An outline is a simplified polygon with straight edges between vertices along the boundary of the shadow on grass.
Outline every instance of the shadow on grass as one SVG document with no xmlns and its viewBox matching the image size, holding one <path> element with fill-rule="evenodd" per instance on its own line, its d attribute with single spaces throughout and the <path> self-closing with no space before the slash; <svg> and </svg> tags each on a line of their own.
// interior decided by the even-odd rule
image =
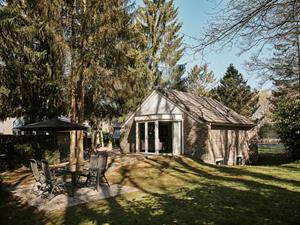
<svg viewBox="0 0 300 225">
<path fill-rule="evenodd" d="M 244 167 L 238 167 L 230 166 L 232 167 L 222 166 L 218 166 L 207 164 L 204 165 L 211 168 L 212 168 L 227 176 L 216 176 L 211 174 L 205 173 L 203 173 L 203 170 L 199 170 L 194 167 L 191 166 L 185 162 L 180 158 L 175 161 L 179 162 L 182 165 L 189 170 L 194 172 L 200 175 L 201 174 L 208 178 L 209 179 L 213 179 L 236 182 L 241 182 L 247 184 L 249 183 L 258 184 L 258 186 L 264 185 L 268 185 L 267 184 L 247 179 L 248 178 L 242 178 L 240 177 L 245 176 L 264 181 L 269 181 L 277 184 L 276 188 L 277 187 L 281 185 L 279 184 L 285 183 L 285 184 L 294 186 L 300 188 L 300 181 L 298 180 L 290 179 L 286 179 L 278 177 L 276 177 L 273 173 L 272 175 L 272 170 L 271 168 L 269 174 L 262 173 L 241 169 Z M 300 170 L 295 168 L 296 167 L 290 167 L 285 165 L 281 167 L 286 169 L 285 173 L 286 172 L 295 172 L 295 171 L 300 173 Z M 200 161 L 191 158 L 194 162 L 201 163 Z"/>
<path fill-rule="evenodd" d="M 14 196 L 10 192 L 0 189 L 0 224 L 4 224 L 23 225 L 21 224 L 28 225 L 28 224 L 37 225 L 44 224 L 47 219 L 46 218 L 43 212 L 39 212 L 35 207 L 31 206 L 24 202 L 21 198 Z"/>
<path fill-rule="evenodd" d="M 67 208 L 65 218 L 61 223 L 72 224 L 86 224 L 84 223 L 99 224 L 298 224 L 300 220 L 300 194 L 296 191 L 292 191 L 282 187 L 255 180 L 238 177 L 241 175 L 245 175 L 266 180 L 272 180 L 275 182 L 289 182 L 293 185 L 299 185 L 298 181 L 293 182 L 283 179 L 278 179 L 269 175 L 246 171 L 239 171 L 238 168 L 228 167 L 217 167 L 204 164 L 200 164 L 196 161 L 191 159 L 187 161 L 180 158 L 175 158 L 176 166 L 173 166 L 166 161 L 160 161 L 147 158 L 145 163 L 158 169 L 158 175 L 168 174 L 184 181 L 186 185 L 171 191 L 153 180 L 153 185 L 160 188 L 151 190 L 151 187 L 147 187 L 143 184 L 131 174 L 129 169 L 125 168 L 121 171 L 122 178 L 120 184 L 126 180 L 144 193 L 140 198 L 126 198 L 121 196 L 116 198 L 110 198 L 103 201 Z M 204 169 L 210 167 L 220 172 L 220 175 L 212 174 Z M 189 173 L 200 178 L 198 180 L 186 178 Z M 200 182 L 201 178 L 205 179 L 206 183 Z M 159 177 L 152 177 L 152 179 L 159 179 Z M 186 163 L 191 160 L 193 164 Z"/>
<path fill-rule="evenodd" d="M 284 190 L 277 191 L 263 195 L 254 191 L 243 191 L 223 186 L 209 185 L 192 189 L 187 189 L 183 188 L 179 190 L 182 195 L 177 196 L 172 193 L 159 194 L 155 193 L 145 196 L 138 200 L 128 200 L 122 203 L 122 200 L 114 198 L 107 199 L 107 206 L 97 208 L 97 205 L 89 208 L 85 205 L 69 208 L 66 216 L 73 219 L 64 222 L 67 224 L 83 224 L 88 221 L 92 221 L 92 224 L 191 224 L 297 224 L 299 221 L 299 195 L 295 193 Z M 283 202 L 282 196 L 286 196 Z"/>
<path fill-rule="evenodd" d="M 293 161 L 291 157 L 287 154 L 289 153 L 268 153 L 266 154 L 262 153 L 264 154 L 259 154 L 259 158 L 257 164 L 255 165 L 273 166 L 278 166 L 280 165 L 289 163 Z"/>
<path fill-rule="evenodd" d="M 284 164 L 291 163 L 293 160 L 289 153 L 283 148 L 270 148 L 265 147 L 263 148 L 259 148 L 259 153 L 258 162 L 255 164 L 257 165 L 268 166 L 278 166 Z"/>
<path fill-rule="evenodd" d="M 10 223 L 3 223 L 3 208 L 1 208 L 1 224 L 42 224 L 46 222 L 52 224 L 134 224 L 264 224 L 298 224 L 300 220 L 300 181 L 280 178 L 269 174 L 265 174 L 242 169 L 244 167 L 220 167 L 200 163 L 196 160 L 183 157 L 177 158 L 162 157 L 158 159 L 149 157 L 144 160 L 144 168 L 132 166 L 125 166 L 120 169 L 120 179 L 118 183 L 123 184 L 128 183 L 142 191 L 138 194 L 128 194 L 132 197 L 121 196 L 66 208 L 64 211 L 51 212 L 45 216 L 42 212 L 37 213 L 34 208 L 14 203 L 7 214 L 11 216 L 16 207 L 21 212 Z M 161 177 L 170 177 L 174 178 L 168 185 L 174 189 L 166 187 L 162 181 Z M 173 183 L 176 179 L 185 183 L 181 187 Z M 287 189 L 283 184 L 297 187 L 295 191 Z M 135 174 L 132 170 L 145 173 Z M 4 202 L 10 202 L 9 196 Z"/>
</svg>

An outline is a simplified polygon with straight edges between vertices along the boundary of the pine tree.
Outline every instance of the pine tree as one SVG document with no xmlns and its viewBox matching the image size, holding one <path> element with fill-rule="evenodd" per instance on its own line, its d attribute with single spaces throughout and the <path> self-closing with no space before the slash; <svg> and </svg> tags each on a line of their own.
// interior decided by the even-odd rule
<svg viewBox="0 0 300 225">
<path fill-rule="evenodd" d="M 255 89 L 251 91 L 251 88 L 243 78 L 236 68 L 231 64 L 230 64 L 224 76 L 220 81 L 220 84 L 216 88 L 212 89 L 211 93 L 212 97 L 226 105 L 228 107 L 245 116 L 250 118 L 258 108 L 258 102 L 259 98 L 258 93 Z"/>
<path fill-rule="evenodd" d="M 180 64 L 175 67 L 174 72 L 173 72 L 171 77 L 166 81 L 166 85 L 165 85 L 167 88 L 176 90 L 181 91 L 187 91 L 187 81 L 185 77 L 184 78 L 185 70 L 185 64 Z"/>
<path fill-rule="evenodd" d="M 187 89 L 189 93 L 190 92 L 200 96 L 207 96 L 209 95 L 209 91 L 215 80 L 213 72 L 208 70 L 208 65 L 206 64 L 202 66 L 195 65 L 188 74 L 186 81 L 187 85 Z"/>
<path fill-rule="evenodd" d="M 145 74 L 148 70 L 144 62 L 144 58 L 139 49 L 139 34 L 133 24 L 133 17 L 130 13 L 131 5 L 125 0 L 88 1 L 84 0 L 58 1 L 25 1 L 11 2 L 0 7 L 0 18 L 1 34 L 0 41 L 0 70 L 1 74 L 0 89 L 0 104 L 6 104 L 5 110 L 0 109 L 1 116 L 22 115 L 26 113 L 31 116 L 50 117 L 53 113 L 56 116 L 68 113 L 72 121 L 81 123 L 86 119 L 104 117 L 110 114 L 119 113 L 125 110 L 120 105 L 129 102 L 137 87 L 137 83 L 143 79 L 147 80 Z M 75 148 L 75 132 L 70 133 L 70 165 L 81 164 L 83 160 L 83 132 L 78 132 L 77 139 L 78 159 L 76 159 Z M 86 112 L 86 106 L 85 101 L 96 106 L 90 111 L 94 111 L 91 117 Z M 109 107 L 98 108 L 99 103 Z M 88 89 L 92 94 L 85 96 Z M 60 107 L 69 110 L 63 112 Z M 57 110 L 50 115 L 52 109 Z"/>
<path fill-rule="evenodd" d="M 69 32 L 67 38 L 69 46 L 68 50 L 71 56 L 70 71 L 71 107 L 70 116 L 74 121 L 77 117 L 80 124 L 86 119 L 90 119 L 97 128 L 97 123 L 106 118 L 114 116 L 118 112 L 122 112 L 119 102 L 126 102 L 133 94 L 133 87 L 139 77 L 143 75 L 144 63 L 139 63 L 139 49 L 135 47 L 139 42 L 138 35 L 134 27 L 131 12 L 131 6 L 127 0 L 103 1 L 81 1 L 75 0 L 69 2 L 67 13 L 71 19 L 68 24 L 68 28 Z M 78 162 L 80 165 L 83 158 L 83 133 L 79 132 L 77 141 L 78 145 Z M 86 107 L 85 101 L 95 106 L 90 107 Z M 71 143 L 74 142 L 75 135 L 71 134 Z"/>
<path fill-rule="evenodd" d="M 276 69 L 274 72 L 274 83 L 275 87 L 273 91 L 270 99 L 271 105 L 271 117 L 279 137 L 284 145 L 291 155 L 295 160 L 300 159 L 300 122 L 299 79 L 299 69 L 300 64 L 298 65 L 297 57 L 294 57 L 296 53 L 293 51 L 285 51 L 285 58 L 280 60 L 281 56 L 276 55 L 273 59 L 273 64 Z"/>
<path fill-rule="evenodd" d="M 55 117 L 66 112 L 65 102 L 64 97 L 66 93 L 64 87 L 65 80 L 63 76 L 64 52 L 64 44 L 62 40 L 63 34 L 59 16 L 61 10 L 55 6 L 58 2 L 39 1 L 39 4 L 33 4 L 26 1 L 7 1 L 0 4 L 0 87 L 1 91 L 0 96 L 0 102 L 6 106 L 0 108 L 0 119 L 4 119 L 9 116 L 23 116 L 28 123 L 46 117 Z M 42 20 L 47 16 L 48 20 Z"/>
<path fill-rule="evenodd" d="M 182 46 L 183 36 L 179 34 L 182 24 L 178 22 L 177 18 L 178 14 L 178 9 L 174 7 L 174 0 L 144 0 L 144 6 L 139 8 L 137 18 L 138 26 L 141 32 L 144 36 L 145 44 L 144 49 L 147 53 L 147 61 L 149 68 L 153 73 L 154 81 L 154 85 L 160 85 L 164 83 L 163 79 L 168 80 L 176 79 L 181 71 L 178 69 L 177 64 L 183 55 L 184 48 Z"/>
</svg>

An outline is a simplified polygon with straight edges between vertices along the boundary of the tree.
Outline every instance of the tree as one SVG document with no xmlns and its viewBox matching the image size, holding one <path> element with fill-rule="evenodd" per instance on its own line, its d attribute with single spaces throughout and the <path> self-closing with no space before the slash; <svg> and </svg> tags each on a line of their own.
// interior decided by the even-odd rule
<svg viewBox="0 0 300 225">
<path fill-rule="evenodd" d="M 153 72 L 153 85 L 160 85 L 163 83 L 163 79 L 168 80 L 169 78 L 175 80 L 181 72 L 177 64 L 183 55 L 184 48 L 182 46 L 183 36 L 179 34 L 182 24 L 177 21 L 178 10 L 174 6 L 174 0 L 144 0 L 144 7 L 139 7 L 137 17 L 137 23 L 145 41 L 144 49 L 147 53 L 147 61 L 149 69 Z"/>
<path fill-rule="evenodd" d="M 98 123 L 102 120 L 114 116 L 118 113 L 122 112 L 119 102 L 124 102 L 133 95 L 132 89 L 137 80 L 136 78 L 143 75 L 144 63 L 141 63 L 139 49 L 135 47 L 139 42 L 139 38 L 133 23 L 131 12 L 131 6 L 127 0 L 105 1 L 75 1 L 70 1 L 67 10 L 67 14 L 71 18 L 67 26 L 68 34 L 67 39 L 70 58 L 70 69 L 71 109 L 70 116 L 74 121 L 77 117 L 79 123 L 83 123 L 84 119 L 89 119 L 94 126 L 98 127 Z M 78 159 L 80 165 L 83 160 L 83 133 L 79 131 L 78 140 Z M 85 101 L 92 105 L 92 107 L 86 107 Z M 74 142 L 74 133 L 71 137 L 71 142 Z M 84 110 L 90 110 L 88 113 Z"/>
<path fill-rule="evenodd" d="M 241 53 L 246 51 L 253 50 L 253 55 L 249 64 L 250 68 L 262 75 L 264 80 L 269 80 L 273 81 L 280 80 L 285 80 L 287 76 L 293 74 L 293 78 L 296 83 L 295 87 L 300 91 L 300 4 L 299 0 L 254 0 L 246 1 L 230 0 L 224 5 L 215 19 L 210 23 L 208 28 L 200 39 L 197 48 L 198 51 L 204 51 L 209 47 L 214 47 L 221 48 L 225 46 L 230 46 L 235 45 L 241 49 Z M 271 57 L 264 57 L 265 54 L 260 54 L 263 52 L 270 52 Z M 295 73 L 287 73 L 285 72 L 292 69 Z M 300 95 L 297 92 L 296 96 Z"/>
<path fill-rule="evenodd" d="M 201 51 L 208 47 L 213 47 L 213 45 L 221 47 L 231 45 L 235 45 L 239 47 L 244 51 L 259 47 L 258 50 L 263 50 L 260 48 L 268 48 L 270 43 L 272 45 L 280 39 L 294 33 L 299 33 L 299 27 L 296 26 L 299 21 L 300 9 L 298 0 L 252 0 L 246 1 L 230 0 L 223 4 L 220 4 L 221 8 L 218 12 L 214 19 L 211 20 L 207 30 L 205 30 L 203 36 L 200 37 L 198 46 L 196 46 L 198 51 Z"/>
<path fill-rule="evenodd" d="M 181 64 L 181 65 L 176 66 L 173 73 L 166 82 L 165 86 L 170 89 L 181 91 L 187 91 L 186 80 L 185 76 L 184 78 L 185 68 L 185 64 Z"/>
<path fill-rule="evenodd" d="M 223 46 L 237 43 L 238 47 L 244 52 L 252 49 L 256 50 L 249 65 L 253 69 L 260 72 L 264 79 L 272 81 L 275 85 L 275 92 L 277 92 L 273 99 L 273 104 L 274 122 L 283 138 L 285 134 L 292 134 L 297 126 L 297 122 L 293 121 L 292 118 L 299 119 L 291 114 L 284 114 L 283 111 L 285 107 L 292 110 L 287 113 L 294 113 L 294 108 L 297 109 L 298 105 L 297 101 L 300 95 L 300 4 L 299 0 L 255 0 L 245 1 L 229 0 L 215 21 L 210 24 L 209 28 L 205 33 L 198 46 L 199 52 L 210 46 L 215 46 L 219 44 Z M 298 142 L 297 136 L 290 135 L 289 139 L 281 138 L 290 151 L 300 151 L 294 148 Z M 271 52 L 271 57 L 263 57 L 267 54 L 259 54 L 265 52 Z M 292 142 L 296 143 L 293 146 Z"/>
<path fill-rule="evenodd" d="M 190 92 L 200 96 L 208 96 L 211 87 L 215 81 L 213 71 L 209 71 L 207 63 L 203 66 L 201 66 L 195 65 L 188 74 L 186 81 L 187 85 L 187 89 L 189 93 Z"/>
<path fill-rule="evenodd" d="M 273 124 L 267 123 L 265 123 L 259 128 L 258 135 L 260 139 L 269 138 L 278 138 L 278 135 L 275 128 Z"/>
<path fill-rule="evenodd" d="M 251 90 L 251 88 L 243 78 L 236 68 L 231 64 L 230 64 L 225 74 L 221 80 L 219 85 L 215 88 L 211 90 L 212 97 L 226 105 L 228 107 L 245 116 L 250 118 L 258 108 L 258 102 L 259 98 L 257 90 Z"/>
<path fill-rule="evenodd" d="M 277 86 L 277 90 L 273 91 L 273 98 L 271 98 L 273 118 L 276 131 L 283 142 L 285 146 L 295 160 L 300 158 L 300 150 L 299 152 L 300 146 L 300 102 L 299 98 L 290 98 L 289 96 L 291 95 L 290 90 L 284 87 Z"/>
<path fill-rule="evenodd" d="M 6 106 L 0 108 L 0 119 L 4 119 L 9 116 L 24 116 L 27 122 L 31 122 L 44 117 L 54 117 L 65 113 L 66 110 L 64 98 L 65 94 L 64 84 L 66 81 L 63 76 L 64 52 L 63 53 L 64 45 L 62 41 L 63 34 L 60 21 L 57 17 L 60 11 L 47 1 L 40 1 L 38 5 L 30 4 L 26 1 L 12 1 L 2 2 L 1 0 L 0 7 L 0 89 L 0 103 Z M 46 13 L 52 14 L 47 21 L 40 19 L 47 16 Z"/>
<path fill-rule="evenodd" d="M 139 42 L 138 33 L 133 23 L 133 18 L 130 12 L 131 5 L 125 0 L 107 1 L 98 1 L 72 0 L 70 1 L 9 1 L 1 6 L 0 23 L 2 34 L 0 38 L 1 49 L 0 54 L 1 65 L 0 70 L 4 77 L 1 81 L 0 103 L 8 106 L 4 116 L 17 114 L 18 110 L 20 115 L 27 111 L 32 115 L 30 110 L 37 109 L 36 115 L 40 117 L 50 117 L 50 109 L 60 110 L 59 106 L 69 110 L 56 112 L 55 116 L 68 113 L 72 121 L 81 123 L 86 119 L 102 116 L 104 117 L 113 112 L 122 112 L 121 105 L 133 96 L 137 81 L 147 78 L 144 73 L 147 69 L 137 46 Z M 77 140 L 77 155 L 75 151 L 75 132 L 70 133 L 70 165 L 81 164 L 83 160 L 83 133 L 78 131 Z M 95 110 L 90 118 L 87 113 L 85 101 L 95 106 L 91 111 Z M 98 110 L 98 101 L 105 106 Z M 43 112 L 43 103 L 47 106 Z M 9 99 L 13 92 L 14 99 Z"/>
</svg>

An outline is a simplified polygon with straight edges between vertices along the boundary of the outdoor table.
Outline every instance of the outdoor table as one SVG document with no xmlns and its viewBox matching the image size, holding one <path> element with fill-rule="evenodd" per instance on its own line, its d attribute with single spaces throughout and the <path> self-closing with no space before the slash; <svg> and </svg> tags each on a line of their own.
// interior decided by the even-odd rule
<svg viewBox="0 0 300 225">
<path fill-rule="evenodd" d="M 59 171 L 57 171 L 59 175 L 58 176 L 64 175 L 66 174 L 70 174 L 71 176 L 71 192 L 70 196 L 73 197 L 74 195 L 74 190 L 77 185 L 76 177 L 76 173 L 82 171 L 71 171 L 69 168 L 69 162 L 65 162 L 63 163 L 55 164 L 48 166 L 53 169 L 57 170 Z M 85 167 L 87 165 L 86 163 Z"/>
</svg>

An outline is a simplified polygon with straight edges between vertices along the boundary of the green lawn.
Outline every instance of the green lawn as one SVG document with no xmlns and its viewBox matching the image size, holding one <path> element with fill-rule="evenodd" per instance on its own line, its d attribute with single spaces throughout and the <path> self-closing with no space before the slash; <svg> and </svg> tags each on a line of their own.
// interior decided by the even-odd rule
<svg viewBox="0 0 300 225">
<path fill-rule="evenodd" d="M 252 224 L 299 224 L 300 218 L 300 161 L 284 164 L 270 164 L 266 158 L 260 159 L 260 166 L 211 166 L 185 157 L 175 158 L 163 157 L 150 157 L 123 168 L 109 175 L 110 183 L 120 183 L 137 187 L 139 192 L 127 194 L 117 197 L 72 207 L 65 210 L 48 213 L 37 212 L 32 208 L 18 202 L 11 196 L 0 196 L 2 200 L 11 202 L 0 209 L 0 224 L 7 224 Z M 267 149 L 259 151 L 265 158 L 268 153 Z M 269 153 L 272 158 L 274 154 L 284 154 L 279 149 L 279 152 Z M 265 159 L 267 165 L 262 165 Z"/>
<path fill-rule="evenodd" d="M 279 146 L 274 146 L 272 147 L 263 147 L 259 148 L 259 158 L 258 165 L 277 165 L 286 164 L 292 161 L 291 160 L 285 149 Z"/>
</svg>

